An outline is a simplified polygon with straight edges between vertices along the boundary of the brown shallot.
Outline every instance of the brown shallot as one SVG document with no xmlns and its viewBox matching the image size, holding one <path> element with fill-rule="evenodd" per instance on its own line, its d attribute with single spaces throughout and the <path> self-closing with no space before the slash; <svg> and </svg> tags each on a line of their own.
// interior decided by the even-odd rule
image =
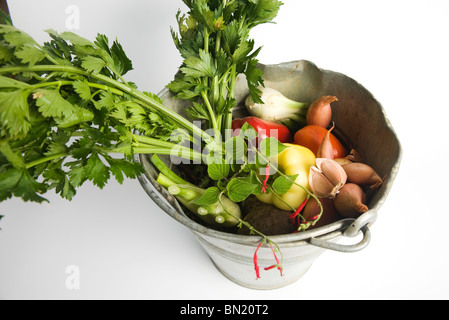
<svg viewBox="0 0 449 320">
<path fill-rule="evenodd" d="M 361 186 L 368 186 L 372 189 L 377 189 L 383 184 L 383 180 L 376 172 L 372 167 L 366 164 L 362 163 L 351 163 L 343 165 L 343 169 L 344 169 L 346 173 L 348 178 L 348 182 L 352 182 Z"/>
<path fill-rule="evenodd" d="M 352 149 L 349 154 L 346 157 L 342 158 L 333 159 L 336 161 L 340 164 L 343 165 L 352 163 L 357 162 L 363 162 L 363 161 L 359 153 L 354 149 Z"/>
<path fill-rule="evenodd" d="M 312 103 L 308 109 L 306 116 L 306 121 L 308 125 L 317 125 L 326 128 L 329 126 L 332 118 L 332 114 L 331 103 L 338 101 L 338 98 L 334 96 L 323 96 L 318 99 Z"/>
<path fill-rule="evenodd" d="M 353 183 L 346 183 L 339 191 L 339 192 L 334 200 L 335 207 L 340 214 L 347 218 L 358 218 L 362 214 L 368 211 L 369 209 L 366 204 L 366 195 L 362 188 L 358 185 Z"/>
<path fill-rule="evenodd" d="M 363 162 L 363 160 L 359 153 L 354 149 L 352 149 L 349 154 L 346 158 L 353 162 Z"/>
</svg>

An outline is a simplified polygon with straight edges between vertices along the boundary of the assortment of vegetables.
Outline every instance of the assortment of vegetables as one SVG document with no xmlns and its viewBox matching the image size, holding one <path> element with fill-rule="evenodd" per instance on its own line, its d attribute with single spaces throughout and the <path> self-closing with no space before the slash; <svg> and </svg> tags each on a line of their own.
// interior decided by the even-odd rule
<svg viewBox="0 0 449 320">
<path fill-rule="evenodd" d="M 75 195 L 77 188 L 89 180 L 102 189 L 112 176 L 121 183 L 125 177 L 134 178 L 142 174 L 142 166 L 132 161 L 133 154 L 149 154 L 154 165 L 160 172 L 157 182 L 182 203 L 189 212 L 208 226 L 242 234 L 258 234 L 271 247 L 276 258 L 276 267 L 282 272 L 282 263 L 275 254 L 281 251 L 267 236 L 301 231 L 335 221 L 342 216 L 354 218 L 368 210 L 365 188 L 378 189 L 383 181 L 370 166 L 361 163 L 356 151 L 349 152 L 332 132 L 337 124 L 332 124 L 332 103 L 339 101 L 335 96 L 318 97 L 315 102 L 295 102 L 276 90 L 264 87 L 263 74 L 258 68 L 256 58 L 259 51 L 248 35 L 255 26 L 273 21 L 282 3 L 275 0 L 183 0 L 189 9 L 186 14 L 178 13 L 179 31 L 172 31 L 173 39 L 184 60 L 179 72 L 168 86 L 176 98 L 191 101 L 187 119 L 165 106 L 157 95 L 138 90 L 136 85 L 124 79 L 125 74 L 132 69 L 132 64 L 117 40 L 111 44 L 106 36 L 98 35 L 94 43 L 71 32 L 48 31 L 51 40 L 43 45 L 38 44 L 27 34 L 11 25 L 0 25 L 0 202 L 14 196 L 27 201 L 43 202 L 45 193 L 52 189 L 70 201 Z M 233 120 L 233 110 L 236 106 L 235 89 L 237 75 L 244 73 L 248 82 L 249 95 L 245 103 L 250 116 Z M 163 155 L 188 165 L 177 167 L 161 160 Z M 196 183 L 187 179 L 189 170 L 195 170 Z M 193 124 L 192 120 L 201 121 L 201 127 Z M 299 125 L 303 129 L 291 131 Z"/>
<path fill-rule="evenodd" d="M 299 213 L 303 216 L 299 223 L 299 230 L 323 225 L 324 220 L 327 224 L 343 218 L 356 218 L 369 210 L 367 203 L 367 190 L 377 190 L 383 183 L 383 179 L 377 174 L 373 168 L 363 162 L 356 150 L 349 151 L 332 132 L 336 125 L 332 121 L 332 103 L 337 102 L 338 98 L 334 96 L 322 96 L 313 101 L 306 111 L 306 116 L 304 126 L 295 132 L 293 144 L 284 143 L 287 148 L 269 161 L 278 164 L 281 174 L 287 175 L 296 182 L 286 191 L 279 194 L 269 192 L 256 196 L 258 200 L 267 204 L 272 204 L 278 209 L 285 211 L 293 211 L 297 208 L 296 212 L 290 215 L 290 219 L 297 218 Z M 247 104 L 248 111 L 252 114 L 253 109 L 251 105 Z M 271 97 L 269 99 L 268 103 L 272 103 Z M 283 224 L 282 218 L 278 223 Z M 270 88 L 269 92 L 276 92 Z M 279 92 L 276 96 L 283 96 Z M 288 120 L 284 118 L 281 122 Z M 317 223 L 322 219 L 321 224 Z"/>
</svg>

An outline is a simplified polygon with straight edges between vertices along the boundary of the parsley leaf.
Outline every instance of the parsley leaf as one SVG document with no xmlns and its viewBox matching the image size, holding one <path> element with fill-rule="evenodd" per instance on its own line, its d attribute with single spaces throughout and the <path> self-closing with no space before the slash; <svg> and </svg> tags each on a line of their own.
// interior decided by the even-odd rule
<svg viewBox="0 0 449 320">
<path fill-rule="evenodd" d="M 57 118 L 68 117 L 77 111 L 72 104 L 62 97 L 58 90 L 52 89 L 39 89 L 34 92 L 33 97 L 36 101 L 36 105 L 39 107 L 39 110 L 44 117 L 52 117 Z"/>
<path fill-rule="evenodd" d="M 92 97 L 90 88 L 88 84 L 87 80 L 83 80 L 85 81 L 75 81 L 73 84 L 73 86 L 77 94 L 78 93 L 80 97 L 80 98 L 84 100 L 85 101 L 90 101 Z"/>
<path fill-rule="evenodd" d="M 13 91 L 0 91 L 0 132 L 1 136 L 6 135 L 16 138 L 23 137 L 31 129 L 29 108 L 27 99 L 29 93 L 25 90 L 17 90 Z"/>
<path fill-rule="evenodd" d="M 102 189 L 112 176 L 121 184 L 125 178 L 135 178 L 143 173 L 142 165 L 133 162 L 133 153 L 138 149 L 140 153 L 168 152 L 172 144 L 168 142 L 174 130 L 185 129 L 190 130 L 181 139 L 190 139 L 190 133 L 197 132 L 202 135 L 202 130 L 193 128 L 190 122 L 163 106 L 161 99 L 155 94 L 138 91 L 133 83 L 127 82 L 121 77 L 133 68 L 118 40 L 109 45 L 109 39 L 103 35 L 98 35 L 94 43 L 71 32 L 58 33 L 53 30 L 48 30 L 51 40 L 40 47 L 28 34 L 12 26 L 0 25 L 0 144 L 0 201 L 16 196 L 26 201 L 46 201 L 41 195 L 51 190 L 70 200 L 76 195 L 76 189 L 88 181 Z M 136 142 L 136 130 L 150 137 L 149 142 Z M 110 157 L 121 152 L 122 157 Z M 211 59 L 209 67 L 213 67 Z"/>
<path fill-rule="evenodd" d="M 43 175 L 50 188 L 55 190 L 56 193 L 60 194 L 61 197 L 71 201 L 76 194 L 76 190 L 74 186 L 70 181 L 68 177 L 66 172 L 59 168 L 54 169 L 45 171 Z"/>
<path fill-rule="evenodd" d="M 39 194 L 45 190 L 45 185 L 36 181 L 26 170 L 22 169 L 11 168 L 0 175 L 0 201 L 2 201 L 11 198 L 13 195 L 17 197 L 21 197 L 25 201 L 32 201 L 36 202 L 41 203 L 47 200 L 40 196 Z"/>
<path fill-rule="evenodd" d="M 116 73 L 122 76 L 133 69 L 132 62 L 127 56 L 121 45 L 118 41 L 114 41 L 111 47 L 109 47 L 109 40 L 107 36 L 98 34 L 95 44 L 101 49 L 100 53 L 102 58 L 106 61 L 107 65 Z"/>
<path fill-rule="evenodd" d="M 97 186 L 102 189 L 106 184 L 110 177 L 110 173 L 107 166 L 105 165 L 99 157 L 98 154 L 94 153 L 89 158 L 86 164 L 86 176 Z"/>
<path fill-rule="evenodd" d="M 88 56 L 83 58 L 82 59 L 82 63 L 81 65 L 85 70 L 94 74 L 98 74 L 105 68 L 107 64 L 106 63 L 103 59 L 96 57 L 92 56 Z"/>
<path fill-rule="evenodd" d="M 39 49 L 34 46 L 35 45 L 28 44 L 24 44 L 21 48 L 21 49 L 17 51 L 15 55 L 24 63 L 28 63 L 30 66 L 34 65 L 38 62 L 43 60 L 46 56 L 46 54 Z"/>
<path fill-rule="evenodd" d="M 110 157 L 106 158 L 110 165 L 110 169 L 116 180 L 121 184 L 124 182 L 124 177 L 133 179 L 137 178 L 141 174 L 143 174 L 143 170 L 141 166 L 137 163 L 131 162 L 121 159 L 114 159 Z"/>
</svg>

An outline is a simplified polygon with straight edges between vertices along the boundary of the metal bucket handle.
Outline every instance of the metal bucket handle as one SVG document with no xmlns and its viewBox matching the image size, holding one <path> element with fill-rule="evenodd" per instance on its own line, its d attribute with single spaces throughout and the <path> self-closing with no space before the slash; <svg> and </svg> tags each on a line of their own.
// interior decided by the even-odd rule
<svg viewBox="0 0 449 320">
<path fill-rule="evenodd" d="M 360 251 L 367 247 L 371 239 L 371 233 L 367 224 L 359 230 L 363 233 L 363 237 L 361 241 L 355 244 L 350 245 L 346 245 L 340 244 L 317 238 L 310 238 L 309 241 L 310 244 L 319 247 L 326 249 L 335 251 L 348 253 Z M 346 230 L 347 230 L 351 227 L 349 226 Z"/>
<path fill-rule="evenodd" d="M 371 234 L 369 226 L 376 221 L 376 216 L 375 210 L 366 213 L 362 215 L 356 219 L 344 229 L 342 233 L 344 237 L 353 238 L 362 233 L 363 237 L 360 242 L 350 245 L 344 245 L 324 240 L 317 238 L 311 238 L 309 241 L 310 244 L 327 249 L 340 252 L 356 252 L 364 249 L 369 243 L 371 239 Z"/>
</svg>

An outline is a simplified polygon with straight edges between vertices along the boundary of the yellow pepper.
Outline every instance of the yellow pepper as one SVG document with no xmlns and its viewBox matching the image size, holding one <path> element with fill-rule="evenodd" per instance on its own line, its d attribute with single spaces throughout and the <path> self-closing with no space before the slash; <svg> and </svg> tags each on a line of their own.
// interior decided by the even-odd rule
<svg viewBox="0 0 449 320">
<path fill-rule="evenodd" d="M 316 164 L 316 157 L 312 151 L 302 146 L 289 144 L 284 144 L 289 147 L 276 156 L 269 160 L 273 163 L 277 163 L 279 171 L 287 175 L 299 175 L 295 181 L 295 182 L 310 191 L 309 181 L 308 177 L 309 177 L 310 168 Z M 295 184 L 294 183 L 287 193 L 278 196 L 270 192 L 256 197 L 262 202 L 275 205 L 278 209 L 289 211 L 296 209 L 304 202 L 308 195 L 307 191 Z"/>
</svg>

